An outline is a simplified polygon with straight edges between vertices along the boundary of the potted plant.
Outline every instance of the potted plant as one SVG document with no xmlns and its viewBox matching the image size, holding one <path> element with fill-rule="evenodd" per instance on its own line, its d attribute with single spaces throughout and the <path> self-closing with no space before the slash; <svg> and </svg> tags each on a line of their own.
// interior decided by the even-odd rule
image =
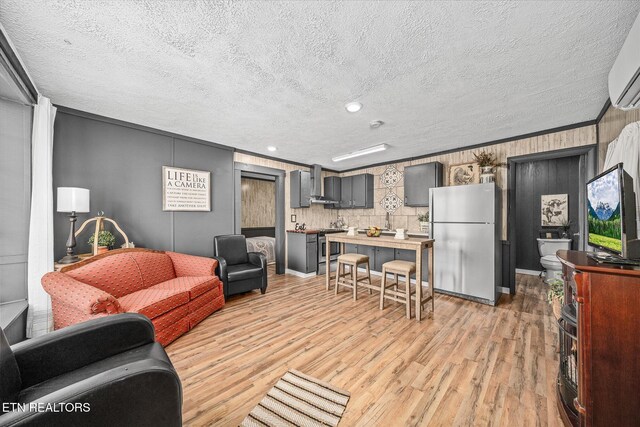
<svg viewBox="0 0 640 427">
<path fill-rule="evenodd" d="M 571 237 L 569 237 L 569 232 L 572 224 L 572 220 L 566 219 L 562 222 L 560 227 L 562 231 L 561 236 L 563 239 L 567 239 Z"/>
<path fill-rule="evenodd" d="M 475 160 L 478 164 L 481 170 L 480 179 L 480 183 L 487 183 L 494 182 L 494 168 L 499 165 L 496 155 L 483 150 L 478 153 L 473 154 Z"/>
<path fill-rule="evenodd" d="M 559 279 L 552 279 L 547 282 L 549 286 L 549 289 L 547 293 L 547 299 L 549 303 L 552 307 L 554 315 L 556 319 L 560 319 L 562 306 L 564 302 L 564 282 Z"/>
<path fill-rule="evenodd" d="M 427 212 L 420 214 L 418 214 L 418 219 L 421 231 L 424 232 L 428 231 L 429 225 L 429 213 L 427 210 Z"/>
<path fill-rule="evenodd" d="M 101 230 L 98 235 L 98 249 L 97 254 L 103 253 L 107 251 L 115 245 L 115 236 L 110 232 L 105 230 Z M 94 235 L 92 234 L 88 242 L 92 247 L 94 243 Z"/>
</svg>

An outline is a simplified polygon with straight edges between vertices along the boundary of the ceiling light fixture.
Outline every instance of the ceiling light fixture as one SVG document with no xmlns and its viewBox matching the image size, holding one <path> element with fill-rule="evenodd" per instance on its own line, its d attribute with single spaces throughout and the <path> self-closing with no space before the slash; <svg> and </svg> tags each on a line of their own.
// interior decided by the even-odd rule
<svg viewBox="0 0 640 427">
<path fill-rule="evenodd" d="M 269 146 L 268 145 L 267 150 L 271 152 L 274 152 L 278 149 L 274 146 Z"/>
<path fill-rule="evenodd" d="M 379 120 L 372 120 L 369 125 L 371 129 L 376 129 L 383 125 L 384 123 L 383 121 Z"/>
<path fill-rule="evenodd" d="M 333 162 L 337 162 L 357 157 L 374 153 L 386 150 L 389 146 L 386 144 L 380 144 L 375 146 L 360 150 L 354 151 L 350 153 L 334 157 L 332 159 Z"/>
<path fill-rule="evenodd" d="M 353 113 L 360 111 L 363 105 L 359 102 L 350 102 L 346 104 L 345 103 L 345 108 L 348 112 Z"/>
</svg>

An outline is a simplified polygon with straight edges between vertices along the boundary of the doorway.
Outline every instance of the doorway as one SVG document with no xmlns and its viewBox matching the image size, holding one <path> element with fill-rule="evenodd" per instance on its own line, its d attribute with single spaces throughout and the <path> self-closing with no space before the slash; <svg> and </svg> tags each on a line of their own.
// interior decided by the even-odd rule
<svg viewBox="0 0 640 427">
<path fill-rule="evenodd" d="M 562 233 L 562 226 L 558 220 L 552 221 L 550 226 L 548 216 L 543 215 L 543 200 L 567 200 L 561 209 L 566 212 L 566 219 L 571 221 L 566 234 L 572 239 L 571 250 L 585 250 L 584 238 L 586 225 L 585 216 L 585 188 L 587 180 L 596 175 L 597 155 L 597 145 L 586 146 L 508 158 L 508 215 L 507 228 L 509 243 L 509 286 L 511 294 L 515 294 L 515 271 L 527 274 L 536 274 L 542 271 L 537 240 L 541 233 L 553 232 Z"/>
<path fill-rule="evenodd" d="M 285 201 L 284 183 L 286 174 L 283 170 L 236 162 L 234 166 L 234 180 L 235 220 L 234 233 L 239 234 L 244 234 L 250 251 L 256 251 L 264 253 L 269 261 L 275 263 L 276 269 L 276 274 L 285 274 L 285 223 L 284 219 Z"/>
</svg>

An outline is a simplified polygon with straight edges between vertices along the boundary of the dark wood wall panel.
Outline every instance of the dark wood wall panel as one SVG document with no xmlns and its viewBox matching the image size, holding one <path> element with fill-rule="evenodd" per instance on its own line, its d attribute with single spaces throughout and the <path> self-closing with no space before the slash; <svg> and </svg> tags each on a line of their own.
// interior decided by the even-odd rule
<svg viewBox="0 0 640 427">
<path fill-rule="evenodd" d="M 579 156 L 573 156 L 556 159 L 517 163 L 516 168 L 516 233 L 517 237 L 516 246 L 516 267 L 522 269 L 541 270 L 536 239 L 542 229 L 558 229 L 554 227 L 546 228 L 541 227 L 541 196 L 548 194 L 568 194 L 569 204 L 569 218 L 572 222 L 571 235 L 578 232 L 579 212 L 581 208 L 579 200 Z"/>
</svg>

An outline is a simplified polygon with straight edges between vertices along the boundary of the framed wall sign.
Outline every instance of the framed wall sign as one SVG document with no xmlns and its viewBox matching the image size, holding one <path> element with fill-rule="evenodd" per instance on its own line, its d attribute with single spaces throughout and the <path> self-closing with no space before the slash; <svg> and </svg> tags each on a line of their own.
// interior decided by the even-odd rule
<svg viewBox="0 0 640 427">
<path fill-rule="evenodd" d="M 163 190 L 163 211 L 211 211 L 211 189 L 210 185 L 211 177 L 211 172 L 179 168 L 168 166 L 162 166 L 162 172 L 163 176 L 162 180 Z"/>
</svg>

